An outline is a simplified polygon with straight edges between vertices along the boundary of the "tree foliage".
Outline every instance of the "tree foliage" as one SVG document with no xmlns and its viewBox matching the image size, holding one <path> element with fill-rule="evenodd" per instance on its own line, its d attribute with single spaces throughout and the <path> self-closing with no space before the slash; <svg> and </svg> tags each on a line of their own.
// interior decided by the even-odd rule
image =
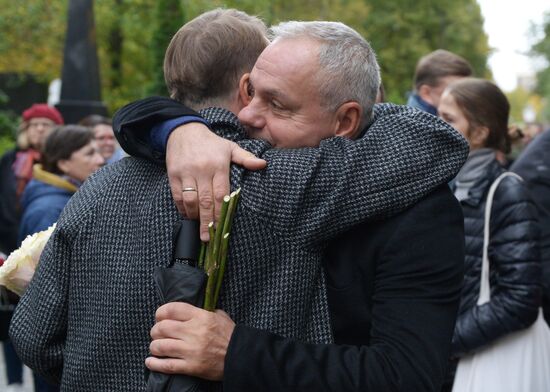
<svg viewBox="0 0 550 392">
<path fill-rule="evenodd" d="M 479 76 L 487 76 L 486 62 L 489 50 L 479 7 L 475 0 L 391 0 L 211 0 L 160 0 L 153 2 L 146 0 L 96 0 L 94 5 L 103 98 L 112 111 L 131 100 L 142 97 L 149 93 L 151 86 L 159 85 L 160 58 L 168 44 L 169 38 L 183 22 L 183 16 L 178 16 L 176 4 L 180 5 L 188 20 L 203 12 L 219 6 L 232 7 L 260 16 L 269 24 L 291 19 L 300 20 L 339 20 L 355 28 L 369 40 L 377 53 L 381 66 L 388 99 L 395 102 L 404 102 L 407 92 L 411 87 L 416 61 L 423 55 L 438 48 L 451 50 L 467 58 Z M 0 72 L 30 72 L 48 81 L 61 75 L 62 51 L 66 26 L 67 0 L 28 0 L 22 1 L 0 0 L 1 13 L 0 18 Z"/>
<path fill-rule="evenodd" d="M 163 67 L 165 51 L 173 35 L 185 22 L 184 14 L 179 0 L 158 0 L 156 4 L 155 15 L 155 23 L 154 32 L 152 38 L 151 52 L 152 56 L 152 80 L 148 89 L 148 93 L 152 95 L 168 95 L 164 78 Z"/>
</svg>

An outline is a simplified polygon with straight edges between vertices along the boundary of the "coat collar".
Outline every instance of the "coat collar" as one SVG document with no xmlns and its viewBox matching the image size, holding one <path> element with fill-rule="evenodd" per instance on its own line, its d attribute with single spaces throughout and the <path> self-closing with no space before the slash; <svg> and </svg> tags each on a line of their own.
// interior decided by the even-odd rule
<svg viewBox="0 0 550 392">
<path fill-rule="evenodd" d="M 225 109 L 218 107 L 210 107 L 199 111 L 200 113 L 210 124 L 213 129 L 223 129 L 224 131 L 223 137 L 232 141 L 241 140 L 246 138 L 246 133 L 240 122 L 235 114 Z"/>
<path fill-rule="evenodd" d="M 33 167 L 33 178 L 47 184 L 66 190 L 70 192 L 76 192 L 78 188 L 73 184 L 65 179 L 59 176 L 49 172 L 45 171 L 40 164 L 35 164 Z"/>
<path fill-rule="evenodd" d="M 474 183 L 468 194 L 468 198 L 462 201 L 461 203 L 473 207 L 478 207 L 484 199 L 489 187 L 493 182 L 504 170 L 495 158 L 487 167 L 484 175 L 480 176 L 479 180 Z"/>
</svg>

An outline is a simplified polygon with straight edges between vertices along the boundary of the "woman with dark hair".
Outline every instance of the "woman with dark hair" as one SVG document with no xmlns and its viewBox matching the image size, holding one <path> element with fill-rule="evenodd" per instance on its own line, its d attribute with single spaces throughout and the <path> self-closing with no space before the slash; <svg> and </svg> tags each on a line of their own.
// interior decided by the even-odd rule
<svg viewBox="0 0 550 392">
<path fill-rule="evenodd" d="M 478 305 L 484 236 L 484 216 L 488 192 L 494 181 L 505 171 L 495 157 L 497 151 L 508 152 L 510 148 L 508 129 L 509 103 L 500 89 L 494 84 L 486 80 L 466 78 L 449 85 L 443 93 L 438 109 L 440 117 L 461 132 L 471 145 L 469 157 L 452 184 L 455 195 L 462 205 L 464 216 L 465 242 L 465 273 L 461 300 L 452 343 L 452 354 L 455 359 L 480 349 L 508 334 L 528 327 L 536 320 L 541 298 L 540 274 L 539 233 L 536 217 L 536 209 L 528 194 L 526 187 L 519 178 L 507 176 L 500 182 L 494 194 L 489 229 L 488 257 L 490 261 L 490 301 Z M 452 386 L 452 376 L 444 389 L 449 391 Z"/>
<path fill-rule="evenodd" d="M 85 127 L 74 125 L 68 125 L 54 130 L 46 140 L 42 153 L 41 164 L 35 165 L 33 169 L 33 178 L 27 186 L 23 195 L 21 202 L 23 213 L 20 224 L 19 239 L 20 243 L 28 235 L 44 230 L 56 222 L 65 205 L 83 181 L 105 163 L 99 152 L 92 131 Z"/>
</svg>

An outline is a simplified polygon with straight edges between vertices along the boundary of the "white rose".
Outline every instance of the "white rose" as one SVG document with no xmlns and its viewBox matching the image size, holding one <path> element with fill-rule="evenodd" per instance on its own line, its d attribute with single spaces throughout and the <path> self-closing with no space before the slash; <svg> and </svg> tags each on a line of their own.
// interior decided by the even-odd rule
<svg viewBox="0 0 550 392">
<path fill-rule="evenodd" d="M 19 249 L 12 252 L 4 263 L 0 268 L 0 283 L 11 291 L 21 296 L 25 291 L 33 276 L 41 254 L 46 244 L 55 228 L 55 224 L 45 230 L 34 234 L 27 237 L 22 243 Z"/>
</svg>

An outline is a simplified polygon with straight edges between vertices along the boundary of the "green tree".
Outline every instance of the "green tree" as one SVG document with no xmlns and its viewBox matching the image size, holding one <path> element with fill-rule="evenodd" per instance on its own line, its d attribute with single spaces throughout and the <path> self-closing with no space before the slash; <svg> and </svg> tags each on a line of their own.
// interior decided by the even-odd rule
<svg viewBox="0 0 550 392">
<path fill-rule="evenodd" d="M 98 50 L 102 83 L 102 98 L 112 112 L 132 100 L 146 96 L 152 77 L 153 63 L 150 50 L 150 45 L 153 33 L 155 3 L 147 0 L 96 0 L 94 10 L 96 18 L 96 28 L 98 36 Z"/>
<path fill-rule="evenodd" d="M 395 102 L 403 102 L 407 91 L 411 90 L 415 66 L 419 58 L 428 53 L 439 48 L 449 50 L 465 57 L 472 65 L 476 74 L 480 76 L 487 76 L 487 58 L 489 50 L 487 37 L 482 28 L 483 22 L 479 6 L 475 0 L 442 0 L 438 1 L 420 0 L 413 2 L 402 0 L 385 1 L 381 0 L 368 0 L 371 9 L 361 28 L 365 38 L 369 39 L 378 55 L 388 99 Z"/>
<path fill-rule="evenodd" d="M 67 2 L 58 0 L 50 1 L 22 1 L 0 0 L 0 48 L 0 72 L 31 73 L 43 80 L 48 81 L 60 76 L 61 71 L 63 42 L 65 34 L 66 22 Z"/>
<path fill-rule="evenodd" d="M 173 35 L 183 24 L 185 19 L 183 11 L 179 0 L 158 0 L 156 5 L 155 14 L 155 21 L 156 25 L 154 31 L 151 42 L 152 63 L 153 69 L 152 80 L 149 88 L 148 93 L 152 95 L 167 95 L 167 91 L 164 78 L 163 67 L 165 51 Z"/>
<path fill-rule="evenodd" d="M 177 16 L 177 4 L 184 10 L 186 18 L 190 19 L 207 10 L 220 6 L 237 8 L 263 18 L 268 25 L 285 20 L 339 20 L 355 28 L 371 42 L 378 56 L 389 101 L 404 102 L 406 93 L 411 87 L 415 64 L 422 55 L 438 48 L 447 49 L 466 57 L 472 64 L 478 76 L 488 76 L 486 62 L 489 51 L 479 8 L 475 0 L 391 0 L 193 0 L 161 0 L 154 2 L 147 0 L 96 0 L 94 5 L 103 99 L 112 111 L 130 101 L 147 95 L 152 87 L 161 85 L 161 59 L 169 38 L 183 23 L 183 16 Z M 26 72 L 48 81 L 60 76 L 68 0 L 30 0 L 22 1 L 0 0 L 0 35 L 0 72 Z M 158 19 L 167 23 L 157 26 Z M 169 11 L 162 16 L 156 11 Z"/>
</svg>

